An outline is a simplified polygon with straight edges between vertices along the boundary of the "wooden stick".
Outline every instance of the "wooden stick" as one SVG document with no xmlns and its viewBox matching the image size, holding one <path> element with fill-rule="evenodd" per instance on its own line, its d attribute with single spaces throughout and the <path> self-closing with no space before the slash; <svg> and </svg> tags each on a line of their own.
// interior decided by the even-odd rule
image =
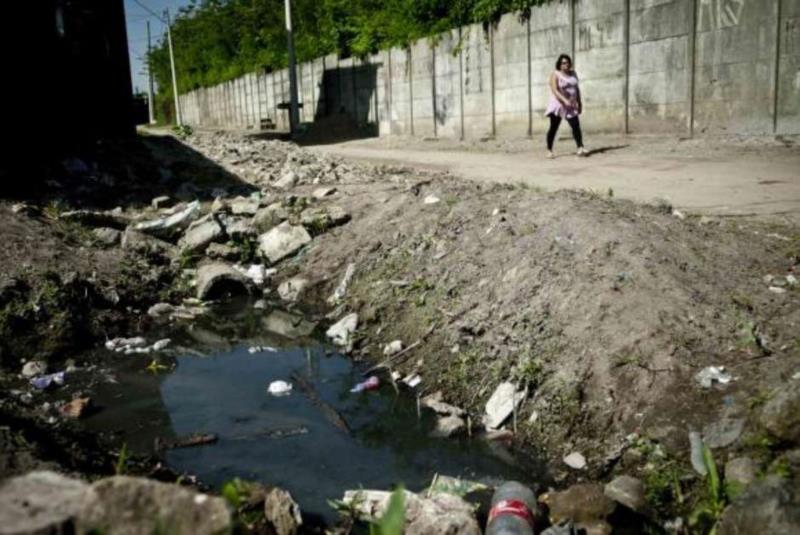
<svg viewBox="0 0 800 535">
<path fill-rule="evenodd" d="M 347 423 L 338 411 L 328 403 L 321 399 L 311 383 L 299 374 L 295 372 L 291 376 L 292 379 L 304 393 L 314 405 L 320 408 L 327 419 L 334 425 L 349 435 L 353 434 L 352 433 Z"/>
</svg>

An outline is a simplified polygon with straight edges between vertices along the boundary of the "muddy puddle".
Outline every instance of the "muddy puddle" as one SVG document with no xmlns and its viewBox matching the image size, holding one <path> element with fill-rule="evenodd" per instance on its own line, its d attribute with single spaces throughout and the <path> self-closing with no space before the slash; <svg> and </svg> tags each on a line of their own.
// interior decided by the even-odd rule
<svg viewBox="0 0 800 535">
<path fill-rule="evenodd" d="M 173 470 L 196 475 L 203 482 L 217 488 L 232 478 L 241 477 L 289 489 L 304 511 L 333 521 L 335 514 L 326 501 L 340 498 L 347 489 L 367 488 L 386 489 L 400 482 L 414 492 L 426 488 L 436 473 L 493 484 L 511 478 L 533 483 L 542 471 L 534 461 L 515 457 L 501 446 L 478 438 L 443 439 L 429 437 L 436 418 L 430 411 L 418 412 L 414 391 L 395 388 L 384 380 L 377 390 L 351 394 L 351 388 L 364 379 L 361 368 L 326 344 L 313 324 L 298 316 L 277 310 L 261 311 L 239 307 L 220 311 L 193 326 L 156 333 L 152 338 L 171 337 L 170 349 L 158 358 L 172 369 L 147 371 L 152 355 L 107 355 L 107 379 L 93 387 L 92 397 L 101 409 L 83 421 L 91 430 L 117 433 L 134 453 L 153 453 L 156 439 L 167 443 L 194 433 L 216 434 L 216 443 L 163 451 L 164 459 Z M 268 394 L 269 383 L 280 380 L 293 383 L 291 394 L 279 397 Z M 331 408 L 347 423 L 344 430 L 321 405 Z M 306 382 L 317 395 L 314 401 L 297 382 Z"/>
</svg>

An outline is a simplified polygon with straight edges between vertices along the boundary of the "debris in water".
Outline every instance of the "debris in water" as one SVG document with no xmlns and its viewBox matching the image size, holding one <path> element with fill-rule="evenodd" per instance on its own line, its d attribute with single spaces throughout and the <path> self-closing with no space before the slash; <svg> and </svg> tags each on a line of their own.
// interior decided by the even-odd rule
<svg viewBox="0 0 800 535">
<path fill-rule="evenodd" d="M 218 436 L 212 433 L 193 433 L 184 437 L 179 437 L 172 440 L 166 440 L 159 437 L 155 438 L 155 450 L 160 451 L 166 449 L 176 449 L 193 447 L 211 444 L 218 442 Z"/>
<path fill-rule="evenodd" d="M 703 388 L 711 388 L 716 383 L 723 384 L 727 384 L 733 380 L 733 377 L 726 370 L 724 366 L 708 366 L 696 374 L 695 378 Z"/>
<path fill-rule="evenodd" d="M 268 346 L 253 346 L 248 349 L 249 354 L 253 354 L 263 352 L 275 352 L 279 351 L 276 348 Z"/>
<path fill-rule="evenodd" d="M 271 382 L 268 388 L 268 392 L 272 395 L 277 397 L 286 396 L 290 394 L 292 390 L 292 384 L 281 380 Z"/>
<path fill-rule="evenodd" d="M 64 384 L 65 380 L 65 371 L 55 373 L 36 377 L 30 380 L 31 385 L 40 390 L 44 390 L 48 388 L 52 385 L 60 386 Z"/>
<path fill-rule="evenodd" d="M 574 452 L 563 458 L 563 462 L 568 466 L 572 468 L 577 470 L 581 470 L 585 468 L 587 464 L 585 457 L 579 452 Z"/>
<path fill-rule="evenodd" d="M 352 393 L 358 393 L 364 391 L 373 390 L 377 389 L 380 385 L 380 379 L 376 376 L 370 376 L 369 378 L 362 382 L 354 386 L 350 391 Z"/>
</svg>

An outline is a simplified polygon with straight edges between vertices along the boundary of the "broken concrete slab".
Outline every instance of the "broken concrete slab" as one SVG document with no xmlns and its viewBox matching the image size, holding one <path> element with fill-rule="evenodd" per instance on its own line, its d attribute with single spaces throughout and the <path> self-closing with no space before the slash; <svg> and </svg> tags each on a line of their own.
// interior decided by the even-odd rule
<svg viewBox="0 0 800 535">
<path fill-rule="evenodd" d="M 181 253 L 202 253 L 213 242 L 223 240 L 226 235 L 225 229 L 219 220 L 214 215 L 210 214 L 209 215 L 191 224 L 183 236 L 178 242 L 178 246 Z"/>
<path fill-rule="evenodd" d="M 251 220 L 251 224 L 257 231 L 262 233 L 270 230 L 289 218 L 289 211 L 283 206 L 281 202 L 277 202 L 258 210 Z"/>
<path fill-rule="evenodd" d="M 270 524 L 274 531 L 278 535 L 296 535 L 303 523 L 299 505 L 295 502 L 289 492 L 279 488 L 272 488 L 267 494 L 264 501 L 264 513 L 266 521 Z"/>
<path fill-rule="evenodd" d="M 194 201 L 188 204 L 186 208 L 172 215 L 138 223 L 132 226 L 134 230 L 158 237 L 168 237 L 173 236 L 181 230 L 188 227 L 190 223 L 200 217 L 201 208 L 199 201 Z"/>
<path fill-rule="evenodd" d="M 295 302 L 299 300 L 305 289 L 309 286 L 309 282 L 307 279 L 299 277 L 294 277 L 287 280 L 280 284 L 278 288 L 278 292 L 280 296 L 284 301 Z"/>
<path fill-rule="evenodd" d="M 301 226 L 293 226 L 286 221 L 258 237 L 259 245 L 259 249 L 264 256 L 273 264 L 295 253 L 313 240 L 305 229 Z"/>
<path fill-rule="evenodd" d="M 241 196 L 228 200 L 228 205 L 232 214 L 237 215 L 243 215 L 252 216 L 256 214 L 260 206 L 260 200 L 249 197 L 242 197 Z"/>
<path fill-rule="evenodd" d="M 252 284 L 251 280 L 232 266 L 222 262 L 212 262 L 199 267 L 197 271 L 197 297 L 202 300 L 207 300 L 216 299 L 228 295 L 246 295 L 251 292 Z"/>
<path fill-rule="evenodd" d="M 358 313 L 351 313 L 344 317 L 329 328 L 326 332 L 326 336 L 334 343 L 340 346 L 349 348 L 352 344 L 353 340 L 353 334 L 356 330 L 358 325 Z"/>
<path fill-rule="evenodd" d="M 504 382 L 498 386 L 486 404 L 484 419 L 484 425 L 489 429 L 497 429 L 514 411 L 525 398 L 527 395 L 527 390 L 516 391 L 516 387 L 511 382 Z"/>
</svg>

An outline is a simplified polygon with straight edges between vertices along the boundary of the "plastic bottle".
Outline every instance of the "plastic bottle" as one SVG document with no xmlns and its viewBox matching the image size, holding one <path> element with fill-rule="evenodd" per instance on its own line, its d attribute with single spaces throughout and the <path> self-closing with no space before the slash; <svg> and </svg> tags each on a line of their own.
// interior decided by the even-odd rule
<svg viewBox="0 0 800 535">
<path fill-rule="evenodd" d="M 538 511 L 536 496 L 529 488 L 516 481 L 507 481 L 497 488 L 491 500 L 492 507 L 490 511 L 485 535 L 532 535 L 537 532 L 536 526 Z"/>
<path fill-rule="evenodd" d="M 380 385 L 380 381 L 378 377 L 374 376 L 370 376 L 367 380 L 354 386 L 350 391 L 352 393 L 356 393 L 369 390 L 373 390 L 377 389 Z"/>
</svg>

